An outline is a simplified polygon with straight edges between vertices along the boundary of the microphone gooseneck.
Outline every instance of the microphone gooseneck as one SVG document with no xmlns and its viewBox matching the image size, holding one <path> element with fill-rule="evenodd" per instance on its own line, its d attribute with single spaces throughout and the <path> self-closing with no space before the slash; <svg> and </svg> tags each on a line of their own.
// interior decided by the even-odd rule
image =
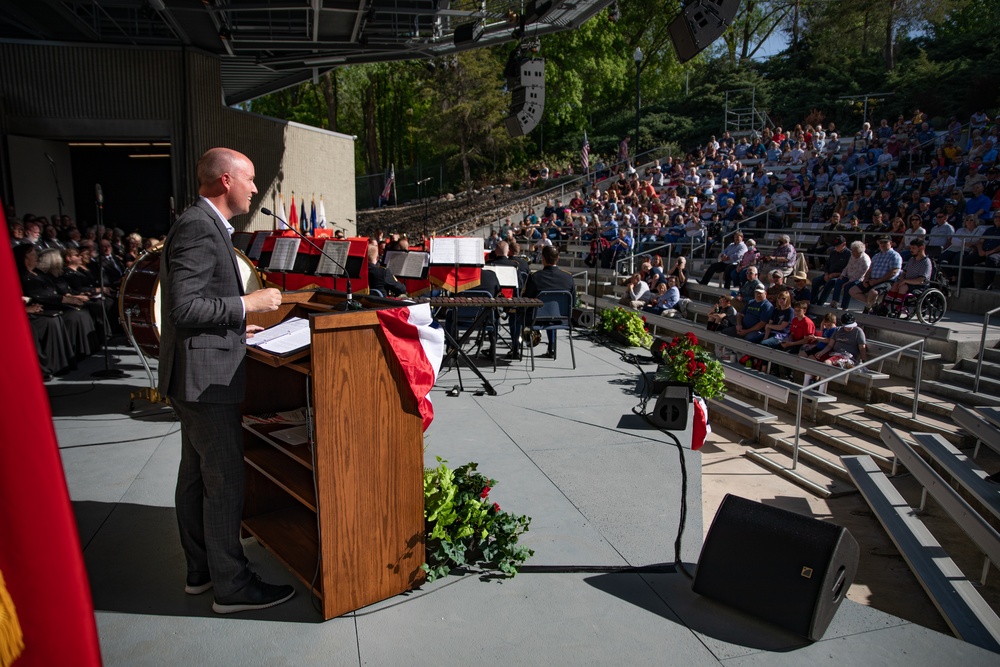
<svg viewBox="0 0 1000 667">
<path fill-rule="evenodd" d="M 346 282 L 346 296 L 347 310 L 352 309 L 352 303 L 353 299 L 352 290 L 351 279 L 347 268 L 327 253 L 307 237 L 293 227 L 279 216 L 267 208 L 262 207 L 260 210 L 263 214 L 274 218 L 298 236 L 339 268 L 344 271 Z"/>
</svg>

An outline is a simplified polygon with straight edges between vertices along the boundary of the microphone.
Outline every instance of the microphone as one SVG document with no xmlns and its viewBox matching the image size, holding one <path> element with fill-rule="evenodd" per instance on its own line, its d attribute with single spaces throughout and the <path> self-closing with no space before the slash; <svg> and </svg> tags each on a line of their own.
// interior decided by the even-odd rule
<svg viewBox="0 0 1000 667">
<path fill-rule="evenodd" d="M 433 177 L 428 177 L 423 179 L 416 181 L 416 185 L 422 185 L 427 183 L 431 181 Z"/>
<path fill-rule="evenodd" d="M 51 156 L 46 152 L 44 153 L 43 153 L 46 159 L 54 166 L 55 162 Z"/>
<path fill-rule="evenodd" d="M 99 183 L 95 185 L 95 189 L 97 201 L 98 205 L 102 205 L 104 200 L 103 198 L 103 194 L 101 185 Z"/>
<path fill-rule="evenodd" d="M 353 305 L 351 280 L 347 269 L 307 237 L 295 229 L 279 216 L 267 208 L 262 207 L 260 210 L 263 214 L 274 218 L 292 231 L 309 245 L 331 261 L 331 262 L 344 271 L 346 282 L 346 299 L 345 310 L 359 309 L 361 304 Z"/>
</svg>

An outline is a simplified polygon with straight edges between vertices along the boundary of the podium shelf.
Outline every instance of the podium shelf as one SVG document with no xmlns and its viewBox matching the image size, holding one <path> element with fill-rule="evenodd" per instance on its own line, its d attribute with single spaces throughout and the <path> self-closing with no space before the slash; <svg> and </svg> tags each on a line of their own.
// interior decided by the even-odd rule
<svg viewBox="0 0 1000 667">
<path fill-rule="evenodd" d="M 252 535 L 307 586 L 312 585 L 319 552 L 319 541 L 315 514 L 300 506 L 294 506 L 243 519 L 243 528 Z M 322 600 L 322 592 L 317 585 L 312 592 Z"/>
<path fill-rule="evenodd" d="M 311 471 L 303 467 L 275 448 L 264 442 L 246 442 L 244 454 L 246 462 L 312 512 L 316 512 L 316 498 Z"/>
<path fill-rule="evenodd" d="M 289 424 L 272 424 L 268 423 L 252 424 L 244 422 L 244 429 L 265 441 L 273 447 L 311 471 L 313 467 L 311 445 L 307 444 L 301 445 L 288 445 L 271 437 L 271 433 L 289 428 Z"/>
</svg>

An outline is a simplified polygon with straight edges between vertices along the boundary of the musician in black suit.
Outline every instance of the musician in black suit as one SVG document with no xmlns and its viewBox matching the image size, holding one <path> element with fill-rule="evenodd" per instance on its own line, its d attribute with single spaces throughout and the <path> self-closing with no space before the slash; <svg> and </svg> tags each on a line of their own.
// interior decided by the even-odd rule
<svg viewBox="0 0 1000 667">
<path fill-rule="evenodd" d="M 294 593 L 293 586 L 267 584 L 249 569 L 239 536 L 244 496 L 244 469 L 240 403 L 244 397 L 246 339 L 261 328 L 246 325 L 245 313 L 275 311 L 281 303 L 281 292 L 270 287 L 246 295 L 230 236 L 229 218 L 248 212 L 255 189 L 253 164 L 245 155 L 229 149 L 215 148 L 205 153 L 197 163 L 200 198 L 173 223 L 163 250 L 160 275 L 162 325 L 158 391 L 168 396 L 181 424 L 181 457 L 175 499 L 180 536 L 187 567 L 186 594 L 200 594 L 214 587 L 214 612 L 227 613 L 270 607 L 288 600 Z"/>
<path fill-rule="evenodd" d="M 575 295 L 575 284 L 571 275 L 558 267 L 559 251 L 555 246 L 547 246 L 542 249 L 542 256 L 543 268 L 531 274 L 526 282 L 523 294 L 525 298 L 536 298 L 542 291 L 568 291 Z M 555 358 L 555 331 L 548 331 L 548 350 L 543 357 Z M 514 358 L 520 358 L 520 350 L 518 350 Z M 518 323 L 519 331 L 523 323 Z"/>
<path fill-rule="evenodd" d="M 384 296 L 399 296 L 406 294 L 406 286 L 395 278 L 389 269 L 378 265 L 378 246 L 375 239 L 369 239 L 368 251 L 368 284 L 370 290 L 377 289 Z"/>
<path fill-rule="evenodd" d="M 499 241 L 494 248 L 491 259 L 487 264 L 495 266 L 509 266 L 514 268 L 518 273 L 518 295 L 521 295 L 524 288 L 523 280 L 527 273 L 523 266 L 515 259 L 508 256 L 509 252 L 509 247 L 507 241 Z"/>
</svg>

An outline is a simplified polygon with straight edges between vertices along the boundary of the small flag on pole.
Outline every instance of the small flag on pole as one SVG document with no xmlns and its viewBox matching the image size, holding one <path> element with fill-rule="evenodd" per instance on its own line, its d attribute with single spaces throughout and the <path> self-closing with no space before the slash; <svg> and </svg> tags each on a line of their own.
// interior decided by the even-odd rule
<svg viewBox="0 0 1000 667">
<path fill-rule="evenodd" d="M 291 205 L 290 212 L 290 216 L 287 220 L 290 227 L 296 230 L 300 229 L 299 228 L 299 224 L 295 200 L 294 192 L 292 192 Z"/>
<path fill-rule="evenodd" d="M 299 218 L 301 227 L 300 231 L 307 234 L 309 233 L 309 220 L 307 216 L 304 197 L 301 199 L 300 210 L 300 214 Z"/>
<path fill-rule="evenodd" d="M 311 200 L 310 215 L 310 230 L 311 234 L 315 235 L 315 231 L 317 227 L 317 211 L 316 207 L 315 196 L 313 195 Z"/>
<path fill-rule="evenodd" d="M 323 197 L 321 193 L 320 203 L 319 201 L 317 212 L 317 223 L 319 228 L 325 229 L 327 226 L 327 222 Z"/>
<path fill-rule="evenodd" d="M 388 203 L 390 194 L 394 181 L 394 163 L 391 167 L 389 175 L 384 188 L 381 195 L 381 199 L 383 203 Z"/>
<path fill-rule="evenodd" d="M 589 165 L 590 167 L 589 159 L 590 145 L 585 131 L 582 149 L 581 152 L 581 163 L 582 169 L 585 174 L 589 174 Z"/>
</svg>

